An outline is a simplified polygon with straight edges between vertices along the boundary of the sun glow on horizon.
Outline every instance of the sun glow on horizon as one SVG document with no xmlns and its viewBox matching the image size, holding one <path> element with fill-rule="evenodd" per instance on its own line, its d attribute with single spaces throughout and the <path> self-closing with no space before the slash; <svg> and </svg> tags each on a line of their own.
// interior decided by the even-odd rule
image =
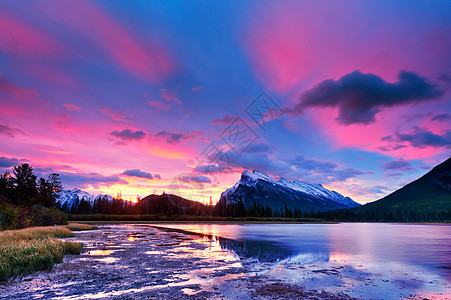
<svg viewBox="0 0 451 300">
<path fill-rule="evenodd" d="M 52 172 L 62 172 L 63 185 L 96 193 L 118 194 L 133 199 L 155 193 L 170 192 L 198 202 L 218 201 L 220 194 L 239 180 L 239 171 L 256 169 L 276 177 L 284 177 L 322 184 L 362 204 L 383 197 L 449 157 L 451 108 L 450 71 L 447 63 L 450 57 L 448 4 L 440 1 L 428 5 L 429 17 L 424 17 L 424 3 L 383 2 L 378 9 L 358 3 L 331 3 L 291 1 L 282 5 L 269 2 L 227 3 L 226 14 L 213 3 L 208 4 L 208 14 L 202 9 L 192 9 L 189 14 L 179 15 L 188 8 L 180 4 L 137 4 L 124 10 L 121 3 L 64 1 L 26 7 L 19 1 L 2 1 L 0 5 L 0 50 L 4 62 L 0 70 L 0 169 L 2 173 L 25 161 L 36 168 L 38 176 L 47 176 Z M 200 189 L 186 182 L 178 188 L 170 188 L 172 179 L 181 173 L 193 173 L 202 185 Z M 238 139 L 235 120 L 241 120 L 252 136 Z M 215 151 L 235 157 L 223 167 L 215 160 Z M 252 142 L 241 150 L 243 140 Z M 205 160 L 205 164 L 198 168 L 198 159 Z M 165 18 L 156 17 L 164 9 Z M 263 106 L 261 94 L 268 96 Z"/>
</svg>

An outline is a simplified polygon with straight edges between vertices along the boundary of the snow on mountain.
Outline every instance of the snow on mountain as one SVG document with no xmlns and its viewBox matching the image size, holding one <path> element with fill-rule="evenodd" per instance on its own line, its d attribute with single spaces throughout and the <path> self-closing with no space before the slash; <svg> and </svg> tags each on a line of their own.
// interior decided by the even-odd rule
<svg viewBox="0 0 451 300">
<path fill-rule="evenodd" d="M 93 204 L 95 199 L 99 197 L 104 198 L 102 197 L 107 197 L 108 201 L 112 201 L 113 198 L 110 195 L 102 194 L 95 196 L 87 192 L 75 188 L 71 190 L 63 190 L 57 193 L 57 201 L 59 201 L 62 207 L 66 202 L 69 209 L 75 202 L 77 199 L 81 200 L 83 199 L 88 201 L 92 204 Z"/>
<path fill-rule="evenodd" d="M 342 195 L 337 192 L 326 189 L 320 184 L 314 184 L 296 180 L 290 181 L 283 178 L 277 180 L 255 169 L 252 173 L 246 170 L 242 173 L 241 178 L 234 186 L 222 193 L 221 200 L 229 202 L 242 201 L 247 202 L 256 201 L 262 205 L 267 205 L 280 207 L 286 202 L 289 207 L 298 208 L 325 210 L 340 208 L 346 208 L 355 207 L 360 205 L 348 197 Z"/>
</svg>

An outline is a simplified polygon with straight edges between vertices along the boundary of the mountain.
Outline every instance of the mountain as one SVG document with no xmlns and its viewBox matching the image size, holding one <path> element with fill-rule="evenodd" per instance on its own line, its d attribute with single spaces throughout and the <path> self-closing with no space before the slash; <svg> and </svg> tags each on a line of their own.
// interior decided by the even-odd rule
<svg viewBox="0 0 451 300">
<path fill-rule="evenodd" d="M 178 214 L 187 215 L 202 215 L 206 213 L 206 206 L 199 202 L 186 199 L 175 195 L 163 193 L 164 194 L 158 195 L 153 194 L 143 198 L 135 204 L 135 208 L 137 208 L 137 211 L 143 214 L 157 214 L 174 215 Z"/>
<path fill-rule="evenodd" d="M 66 203 L 67 203 L 67 207 L 70 209 L 77 199 L 77 196 L 79 200 L 83 199 L 88 201 L 91 205 L 93 204 L 95 199 L 99 197 L 104 198 L 102 197 L 106 197 L 111 202 L 113 198 L 109 195 L 103 194 L 96 196 L 93 195 L 81 190 L 75 188 L 71 190 L 63 190 L 57 193 L 56 192 L 57 197 L 57 201 L 59 201 L 61 206 L 61 207 Z"/>
<path fill-rule="evenodd" d="M 410 183 L 381 199 L 367 204 L 356 209 L 357 211 L 370 210 L 387 210 L 400 209 L 426 211 L 431 210 L 444 210 L 451 209 L 451 157 L 442 163 L 436 166 L 430 171 L 420 178 Z"/>
<path fill-rule="evenodd" d="M 222 193 L 219 203 L 224 204 L 236 203 L 242 200 L 245 207 L 252 206 L 254 202 L 262 206 L 268 205 L 273 209 L 284 208 L 285 202 L 288 208 L 292 209 L 296 208 L 302 211 L 325 211 L 344 208 L 352 208 L 360 205 L 348 197 L 345 197 L 337 192 L 326 189 L 320 184 L 313 184 L 296 180 L 290 181 L 283 178 L 277 180 L 261 172 L 254 170 L 252 173 L 246 170 L 242 173 L 241 178 L 235 185 Z"/>
</svg>

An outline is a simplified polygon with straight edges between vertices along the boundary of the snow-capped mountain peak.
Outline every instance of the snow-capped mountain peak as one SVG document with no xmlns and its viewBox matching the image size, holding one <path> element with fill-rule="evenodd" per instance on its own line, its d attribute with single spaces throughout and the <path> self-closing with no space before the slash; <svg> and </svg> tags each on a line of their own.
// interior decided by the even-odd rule
<svg viewBox="0 0 451 300">
<path fill-rule="evenodd" d="M 339 208 L 345 208 L 359 206 L 359 204 L 335 191 L 329 190 L 325 188 L 320 184 L 314 184 L 298 180 L 290 181 L 284 178 L 277 180 L 257 170 L 251 172 L 246 170 L 242 173 L 241 178 L 234 186 L 228 189 L 221 195 L 221 199 L 225 201 L 245 201 L 250 197 L 252 201 L 256 201 L 260 198 L 265 198 L 260 200 L 266 201 L 271 198 L 273 203 L 278 197 L 280 200 L 278 206 L 283 205 L 285 201 L 289 206 L 293 207 L 298 206 L 296 202 L 311 202 L 305 207 L 317 207 L 325 210 Z"/>
<path fill-rule="evenodd" d="M 113 198 L 109 195 L 103 194 L 96 196 L 89 193 L 76 188 L 75 188 L 71 190 L 63 190 L 57 193 L 57 201 L 59 201 L 61 206 L 62 206 L 67 203 L 67 207 L 70 209 L 73 205 L 77 199 L 81 200 L 83 199 L 93 204 L 96 198 L 102 198 L 106 197 L 110 202 Z"/>
</svg>

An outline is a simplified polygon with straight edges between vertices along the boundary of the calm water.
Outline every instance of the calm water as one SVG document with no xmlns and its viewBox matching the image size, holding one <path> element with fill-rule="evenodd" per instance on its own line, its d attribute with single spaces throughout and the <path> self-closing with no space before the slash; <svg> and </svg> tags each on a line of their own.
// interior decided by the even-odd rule
<svg viewBox="0 0 451 300">
<path fill-rule="evenodd" d="M 425 271 L 440 275 L 447 281 L 451 283 L 451 225 L 384 224 L 364 223 L 343 223 L 341 224 L 168 224 L 163 227 L 177 228 L 201 234 L 220 237 L 221 246 L 235 251 L 239 254 L 248 257 L 255 257 L 261 261 L 278 262 L 313 263 L 317 261 L 340 261 L 358 264 L 387 267 L 412 271 Z"/>
</svg>

